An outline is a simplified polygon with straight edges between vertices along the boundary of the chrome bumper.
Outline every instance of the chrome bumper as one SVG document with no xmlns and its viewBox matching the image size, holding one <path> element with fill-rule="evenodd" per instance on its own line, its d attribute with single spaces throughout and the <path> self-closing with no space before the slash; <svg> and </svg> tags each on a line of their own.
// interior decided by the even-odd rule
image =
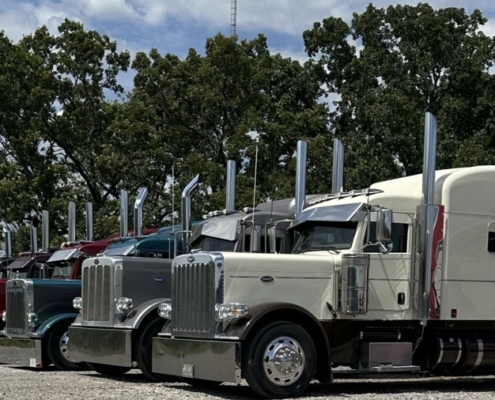
<svg viewBox="0 0 495 400">
<path fill-rule="evenodd" d="M 213 381 L 239 383 L 241 380 L 241 342 L 235 342 L 181 339 L 176 339 L 160 337 L 153 338 L 152 355 L 152 371 L 155 373 L 176 376 L 209 380 Z"/>
<path fill-rule="evenodd" d="M 71 327 L 69 329 L 69 346 L 68 346 L 70 357 L 73 362 L 85 362 L 127 367 L 132 367 L 132 353 L 131 330 L 109 329 L 103 329 L 79 327 Z"/>
<path fill-rule="evenodd" d="M 0 363 L 17 365 L 35 368 L 42 368 L 48 366 L 51 362 L 42 359 L 42 345 L 41 340 L 8 338 L 6 337 L 0 337 Z"/>
</svg>

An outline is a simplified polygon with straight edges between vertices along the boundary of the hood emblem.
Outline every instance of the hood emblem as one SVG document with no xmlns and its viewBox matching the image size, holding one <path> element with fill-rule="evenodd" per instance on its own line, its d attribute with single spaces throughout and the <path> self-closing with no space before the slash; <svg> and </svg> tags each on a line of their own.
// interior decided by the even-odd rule
<svg viewBox="0 0 495 400">
<path fill-rule="evenodd" d="M 195 261 L 195 258 L 193 256 L 189 256 L 187 259 L 187 261 L 191 263 Z"/>
<path fill-rule="evenodd" d="M 98 265 L 99 264 L 99 260 L 97 259 L 95 259 L 94 262 L 95 265 Z"/>
<path fill-rule="evenodd" d="M 271 276 L 262 276 L 260 279 L 261 281 L 265 283 L 269 283 L 274 281 L 274 278 Z"/>
</svg>

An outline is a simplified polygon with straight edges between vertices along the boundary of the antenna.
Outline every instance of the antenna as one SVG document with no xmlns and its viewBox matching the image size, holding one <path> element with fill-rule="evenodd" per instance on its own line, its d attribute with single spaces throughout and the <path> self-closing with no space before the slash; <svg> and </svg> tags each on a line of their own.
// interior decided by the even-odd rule
<svg viewBox="0 0 495 400">
<path fill-rule="evenodd" d="M 233 37 L 237 35 L 236 29 L 237 9 L 237 0 L 231 0 L 231 36 Z"/>
<path fill-rule="evenodd" d="M 169 235 L 168 246 L 169 248 L 168 255 L 170 259 L 171 257 L 172 250 L 171 245 L 171 239 L 173 236 L 174 240 L 174 249 L 175 247 L 175 243 L 178 239 L 175 235 L 175 231 L 174 210 L 174 193 L 175 175 L 175 171 L 174 169 L 175 167 L 173 163 L 172 168 L 172 185 L 171 190 L 172 190 L 171 194 L 172 204 L 172 230 L 170 234 Z"/>
</svg>

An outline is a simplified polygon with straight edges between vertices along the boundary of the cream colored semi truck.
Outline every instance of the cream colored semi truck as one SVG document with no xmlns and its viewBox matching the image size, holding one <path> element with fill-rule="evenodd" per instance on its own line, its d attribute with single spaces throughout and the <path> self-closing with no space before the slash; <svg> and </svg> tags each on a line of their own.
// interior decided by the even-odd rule
<svg viewBox="0 0 495 400">
<path fill-rule="evenodd" d="M 257 394 L 269 398 L 291 397 L 303 393 L 312 379 L 330 383 L 336 370 L 360 372 L 421 371 L 452 375 L 495 373 L 495 166 L 481 166 L 435 171 L 436 119 L 427 112 L 425 126 L 425 152 L 424 173 L 374 184 L 367 189 L 312 198 L 296 216 L 288 232 L 295 238 L 292 254 L 229 253 L 225 252 L 195 252 L 177 257 L 172 264 L 172 301 L 160 305 L 159 314 L 169 321 L 159 336 L 153 339 L 152 366 L 154 373 L 181 377 L 192 384 L 209 386 L 223 382 L 239 382 L 243 378 Z"/>
</svg>

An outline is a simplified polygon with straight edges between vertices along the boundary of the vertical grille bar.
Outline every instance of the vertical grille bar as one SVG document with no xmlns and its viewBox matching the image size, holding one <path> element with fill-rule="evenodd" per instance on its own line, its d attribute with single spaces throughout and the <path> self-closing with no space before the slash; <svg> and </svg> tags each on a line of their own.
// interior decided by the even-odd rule
<svg viewBox="0 0 495 400">
<path fill-rule="evenodd" d="M 92 265 L 84 267 L 82 287 L 83 299 L 82 317 L 83 321 L 94 322 L 109 322 L 113 317 L 110 312 L 113 309 L 111 300 L 112 286 L 112 267 L 105 265 Z"/>
<path fill-rule="evenodd" d="M 213 263 L 192 263 L 190 264 L 179 264 L 174 266 L 172 304 L 173 304 L 172 311 L 173 331 L 175 336 L 210 337 L 214 336 L 215 322 L 215 272 Z"/>
<path fill-rule="evenodd" d="M 6 291 L 7 293 L 6 309 L 7 313 L 6 330 L 8 333 L 15 334 L 22 334 L 26 332 L 26 310 L 25 295 L 26 287 L 23 285 L 13 285 L 7 285 Z"/>
</svg>

